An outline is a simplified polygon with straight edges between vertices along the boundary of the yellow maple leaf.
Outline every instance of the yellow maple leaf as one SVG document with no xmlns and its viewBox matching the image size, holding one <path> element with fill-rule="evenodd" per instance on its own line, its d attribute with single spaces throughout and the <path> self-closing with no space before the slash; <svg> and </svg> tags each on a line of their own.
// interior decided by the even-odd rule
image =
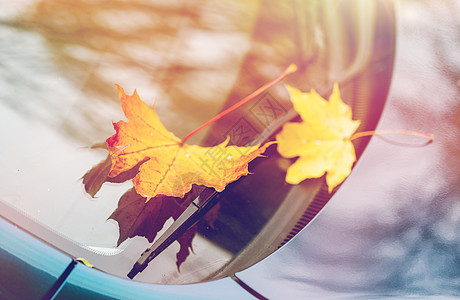
<svg viewBox="0 0 460 300">
<path fill-rule="evenodd" d="M 300 115 L 302 122 L 298 123 L 293 122 L 285 124 L 282 130 L 276 137 L 278 144 L 278 152 L 284 157 L 289 158 L 300 157 L 287 169 L 286 182 L 292 184 L 297 184 L 308 178 L 317 178 L 323 176 L 326 172 L 326 181 L 330 192 L 348 176 L 356 159 L 354 148 L 350 138 L 359 126 L 360 121 L 352 120 L 352 112 L 350 107 L 341 101 L 338 84 L 334 84 L 333 92 L 328 101 L 324 99 L 313 90 L 306 94 L 293 87 L 287 86 L 294 108 Z"/>
<path fill-rule="evenodd" d="M 122 121 L 113 124 L 116 131 L 114 135 L 107 139 L 107 143 L 112 164 L 109 174 L 110 178 L 133 168 L 139 163 L 145 161 L 139 168 L 139 172 L 132 180 L 137 193 L 150 199 L 158 195 L 178 197 L 182 198 L 191 188 L 193 184 L 211 187 L 220 192 L 225 189 L 226 185 L 248 174 L 248 163 L 265 151 L 270 142 L 259 148 L 259 145 L 246 147 L 228 146 L 228 139 L 220 144 L 213 147 L 203 147 L 186 144 L 164 127 L 154 109 L 141 100 L 136 91 L 130 96 L 125 94 L 123 88 L 117 85 L 121 105 L 128 122 Z"/>
</svg>

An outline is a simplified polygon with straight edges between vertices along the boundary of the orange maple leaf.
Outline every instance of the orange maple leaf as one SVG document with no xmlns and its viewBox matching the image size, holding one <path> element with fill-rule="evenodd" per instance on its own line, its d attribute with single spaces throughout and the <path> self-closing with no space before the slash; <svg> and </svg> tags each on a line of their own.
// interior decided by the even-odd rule
<svg viewBox="0 0 460 300">
<path fill-rule="evenodd" d="M 136 91 L 131 96 L 126 94 L 121 86 L 117 85 L 122 109 L 129 122 L 121 121 L 113 124 L 116 131 L 114 135 L 107 139 L 107 143 L 112 164 L 108 177 L 114 177 L 131 169 L 141 162 L 138 173 L 132 180 L 137 193 L 149 199 L 159 195 L 178 197 L 182 198 L 191 188 L 193 184 L 211 187 L 219 192 L 224 190 L 226 185 L 248 174 L 248 163 L 262 154 L 271 143 L 266 144 L 259 149 L 259 145 L 246 147 L 228 146 L 228 139 L 220 144 L 213 147 L 204 147 L 186 144 L 164 127 L 154 109 L 141 100 Z"/>
</svg>

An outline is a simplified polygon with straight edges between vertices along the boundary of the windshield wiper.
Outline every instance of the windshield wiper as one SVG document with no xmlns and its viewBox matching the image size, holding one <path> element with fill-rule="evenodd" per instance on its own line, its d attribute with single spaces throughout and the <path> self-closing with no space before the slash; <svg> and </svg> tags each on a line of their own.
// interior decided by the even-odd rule
<svg viewBox="0 0 460 300">
<path fill-rule="evenodd" d="M 127 275 L 131 279 L 132 279 L 146 268 L 150 262 L 187 231 L 192 226 L 202 218 L 212 207 L 219 202 L 225 190 L 220 193 L 214 191 L 209 196 L 211 188 L 207 188 L 196 198 L 192 202 L 173 224 L 167 229 L 153 245 L 145 250 Z M 282 117 L 274 121 L 257 137 L 247 145 L 254 145 L 261 144 L 269 140 L 278 129 L 286 122 L 297 116 L 297 114 L 292 108 Z M 203 197 L 202 195 L 207 195 Z"/>
<path fill-rule="evenodd" d="M 196 198 L 192 202 L 173 224 L 167 229 L 153 245 L 145 250 L 136 262 L 127 276 L 131 279 L 146 268 L 150 261 L 151 261 L 166 249 L 170 245 L 181 236 L 213 207 L 220 199 L 219 193 L 214 192 L 203 201 L 200 197 L 204 194 L 210 194 L 205 191 Z"/>
</svg>

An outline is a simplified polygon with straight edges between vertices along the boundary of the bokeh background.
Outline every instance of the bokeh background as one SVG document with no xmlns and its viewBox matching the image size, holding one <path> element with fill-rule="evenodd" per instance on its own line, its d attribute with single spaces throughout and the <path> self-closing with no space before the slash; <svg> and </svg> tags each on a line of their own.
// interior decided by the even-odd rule
<svg viewBox="0 0 460 300">
<path fill-rule="evenodd" d="M 316 1 L 295 1 L 298 10 L 310 18 L 293 21 L 292 3 L 277 1 L 36 1 L 0 1 L 0 165 L 1 199 L 74 240 L 97 247 L 114 248 L 117 237 L 117 224 L 104 221 L 114 209 L 126 186 L 114 187 L 100 194 L 98 201 L 86 199 L 78 179 L 91 166 L 103 159 L 105 154 L 86 148 L 104 140 L 114 132 L 109 123 L 123 118 L 113 84 L 118 82 L 128 91 L 138 90 L 142 98 L 155 106 L 167 127 L 182 137 L 219 111 L 227 98 L 237 100 L 287 66 L 294 59 L 301 62 L 321 61 L 307 71 L 300 68 L 306 82 L 299 83 L 303 89 L 314 87 L 325 92 L 334 78 L 324 71 L 324 61 L 331 56 L 320 51 L 327 41 L 314 24 L 322 23 L 312 11 Z M 394 75 L 389 96 L 379 129 L 406 129 L 435 134 L 434 142 L 427 145 L 419 138 L 395 136 L 387 139 L 375 137 L 350 176 L 316 220 L 277 253 L 239 275 L 247 283 L 269 298 L 333 297 L 410 296 L 456 297 L 460 295 L 460 218 L 459 161 L 460 71 L 460 1 L 400 0 L 396 2 L 397 44 Z M 250 61 L 254 74 L 240 71 L 241 63 Z M 286 95 L 282 87 L 271 92 L 281 99 Z M 298 35 L 298 21 L 311 31 Z M 308 42 L 297 39 L 306 34 L 312 38 Z M 234 86 L 242 86 L 236 93 Z"/>
<path fill-rule="evenodd" d="M 255 267 L 242 273 L 241 278 L 270 297 L 281 299 L 287 295 L 293 299 L 308 295 L 312 297 L 358 297 L 369 299 L 374 297 L 419 298 L 424 299 L 430 296 L 436 299 L 457 298 L 460 294 L 460 216 L 459 171 L 460 153 L 458 145 L 460 108 L 460 23 L 457 16 L 460 11 L 460 3 L 456 1 L 397 1 L 397 42 L 394 74 L 388 100 L 378 129 L 406 129 L 435 134 L 434 142 L 428 145 L 418 138 L 392 136 L 388 139 L 374 137 L 350 176 L 316 219 L 284 248 Z"/>
</svg>

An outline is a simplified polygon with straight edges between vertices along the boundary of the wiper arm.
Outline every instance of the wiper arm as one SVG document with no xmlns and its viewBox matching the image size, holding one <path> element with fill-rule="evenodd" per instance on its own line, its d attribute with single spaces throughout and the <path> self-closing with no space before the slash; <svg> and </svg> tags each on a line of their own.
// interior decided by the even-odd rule
<svg viewBox="0 0 460 300">
<path fill-rule="evenodd" d="M 211 209 L 219 200 L 220 196 L 217 192 L 213 192 L 204 202 L 200 200 L 200 196 L 196 197 L 179 217 L 160 237 L 153 245 L 145 250 L 127 275 L 132 280 L 136 275 L 144 270 L 152 260 L 156 257 L 183 234 Z M 208 194 L 205 189 L 201 194 Z"/>
<path fill-rule="evenodd" d="M 209 188 L 206 188 L 186 209 L 164 233 L 160 237 L 153 245 L 145 250 L 127 275 L 131 279 L 144 270 L 152 260 L 165 250 L 169 246 L 183 234 L 211 209 L 214 205 L 220 201 L 220 193 L 214 192 L 204 200 L 205 199 L 200 199 L 201 195 L 209 195 Z M 282 117 L 272 122 L 257 138 L 252 141 L 249 145 L 261 144 L 269 140 L 269 139 L 277 130 L 283 124 L 297 115 L 295 111 L 291 109 Z"/>
</svg>

